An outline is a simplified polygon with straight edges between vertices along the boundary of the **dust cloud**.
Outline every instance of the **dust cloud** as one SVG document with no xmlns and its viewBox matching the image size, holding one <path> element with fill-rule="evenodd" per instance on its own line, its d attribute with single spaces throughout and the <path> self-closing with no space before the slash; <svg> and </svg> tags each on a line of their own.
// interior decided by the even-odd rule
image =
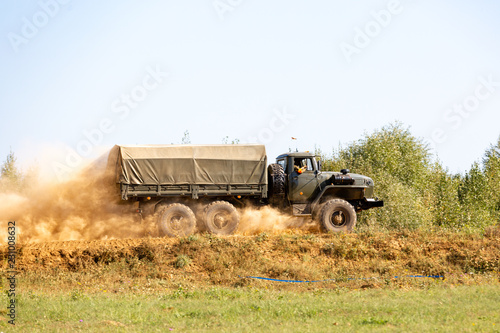
<svg viewBox="0 0 500 333">
<path fill-rule="evenodd" d="M 251 206 L 240 210 L 240 224 L 237 233 L 244 235 L 255 235 L 263 232 L 274 233 L 279 233 L 287 229 L 292 229 L 313 230 L 317 228 L 317 223 L 312 222 L 310 218 L 294 217 L 288 214 L 282 212 L 277 209 L 270 206 L 254 207 Z"/>
<path fill-rule="evenodd" d="M 19 241 L 27 242 L 77 240 L 97 240 L 117 238 L 132 238 L 143 237 L 147 231 L 144 223 L 140 223 L 131 212 L 131 205 L 119 204 L 120 198 L 119 193 L 110 180 L 104 173 L 96 174 L 91 167 L 63 182 L 39 182 L 30 184 L 30 188 L 22 193 L 0 193 L 0 220 L 6 227 L 8 221 L 15 221 L 18 232 Z M 1 235 L 1 242 L 5 242 L 7 235 Z"/>
</svg>

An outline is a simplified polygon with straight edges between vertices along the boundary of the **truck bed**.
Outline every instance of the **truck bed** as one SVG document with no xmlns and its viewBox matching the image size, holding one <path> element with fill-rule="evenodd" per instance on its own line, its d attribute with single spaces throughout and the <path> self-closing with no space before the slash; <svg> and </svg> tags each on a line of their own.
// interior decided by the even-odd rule
<svg viewBox="0 0 500 333">
<path fill-rule="evenodd" d="M 119 185 L 122 199 L 127 200 L 132 197 L 159 197 L 174 196 L 189 197 L 196 199 L 202 196 L 250 196 L 267 197 L 267 159 L 264 145 L 157 145 L 123 146 L 116 145 L 109 154 L 107 170 L 114 175 L 115 182 Z"/>
</svg>

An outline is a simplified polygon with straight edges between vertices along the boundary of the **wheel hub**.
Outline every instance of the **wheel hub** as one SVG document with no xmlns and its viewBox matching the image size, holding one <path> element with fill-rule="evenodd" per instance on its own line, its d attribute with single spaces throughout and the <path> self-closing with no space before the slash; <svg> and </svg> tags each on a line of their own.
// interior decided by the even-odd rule
<svg viewBox="0 0 500 333">
<path fill-rule="evenodd" d="M 170 219 L 171 228 L 175 230 L 181 230 L 182 228 L 183 216 L 179 215 L 174 215 L 176 216 L 172 216 L 171 221 Z"/>
<path fill-rule="evenodd" d="M 334 213 L 332 216 L 332 223 L 336 226 L 340 226 L 344 224 L 345 224 L 346 220 L 345 216 L 342 211 L 336 211 L 338 212 L 334 212 Z"/>
<path fill-rule="evenodd" d="M 228 220 L 226 214 L 223 214 L 219 213 L 214 216 L 214 225 L 218 228 L 222 229 L 223 228 L 228 224 Z"/>
</svg>

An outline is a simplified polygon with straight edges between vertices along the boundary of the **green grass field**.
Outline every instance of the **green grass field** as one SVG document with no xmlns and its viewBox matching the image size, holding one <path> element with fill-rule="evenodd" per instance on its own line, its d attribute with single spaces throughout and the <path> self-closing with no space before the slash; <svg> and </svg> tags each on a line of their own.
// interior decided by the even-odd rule
<svg viewBox="0 0 500 333">
<path fill-rule="evenodd" d="M 160 332 L 171 331 L 240 331 L 244 332 L 267 331 L 292 332 L 368 331 L 471 332 L 500 332 L 500 285 L 453 286 L 438 282 L 430 283 L 422 289 L 363 289 L 329 288 L 324 284 L 320 289 L 310 285 L 298 287 L 295 291 L 273 289 L 274 282 L 261 282 L 258 287 L 196 289 L 182 288 L 153 294 L 137 292 L 111 293 L 106 290 L 89 293 L 77 289 L 63 292 L 55 290 L 49 293 L 33 292 L 21 293 L 18 302 L 16 331 L 33 332 L 46 332 L 89 331 L 95 332 L 122 331 Z M 6 332 L 12 331 L 12 327 L 2 318 L 0 329 Z M 4 295 L 4 305 L 8 301 Z"/>
</svg>

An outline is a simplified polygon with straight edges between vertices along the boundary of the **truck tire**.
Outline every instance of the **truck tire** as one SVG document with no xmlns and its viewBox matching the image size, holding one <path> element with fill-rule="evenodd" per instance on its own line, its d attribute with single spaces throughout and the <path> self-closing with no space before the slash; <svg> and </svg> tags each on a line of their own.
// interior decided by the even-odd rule
<svg viewBox="0 0 500 333">
<path fill-rule="evenodd" d="M 161 207 L 157 213 L 157 221 L 160 235 L 163 236 L 167 235 L 171 237 L 182 237 L 190 235 L 194 232 L 196 225 L 196 220 L 195 215 L 189 207 L 183 204 L 175 203 Z"/>
<path fill-rule="evenodd" d="M 272 198 L 276 196 L 283 196 L 285 193 L 285 173 L 282 166 L 278 164 L 274 163 L 269 165 L 268 168 L 269 197 Z"/>
<path fill-rule="evenodd" d="M 215 201 L 210 204 L 205 208 L 204 217 L 204 222 L 206 230 L 213 234 L 222 235 L 229 235 L 234 233 L 237 229 L 239 225 L 240 219 L 240 215 L 236 209 L 233 205 L 226 201 Z"/>
<path fill-rule="evenodd" d="M 331 199 L 323 204 L 319 214 L 319 219 L 320 225 L 322 230 L 326 232 L 338 232 L 343 231 L 347 232 L 352 231 L 355 226 L 357 218 L 356 213 L 353 206 L 348 202 L 344 200 L 340 199 Z"/>
</svg>

